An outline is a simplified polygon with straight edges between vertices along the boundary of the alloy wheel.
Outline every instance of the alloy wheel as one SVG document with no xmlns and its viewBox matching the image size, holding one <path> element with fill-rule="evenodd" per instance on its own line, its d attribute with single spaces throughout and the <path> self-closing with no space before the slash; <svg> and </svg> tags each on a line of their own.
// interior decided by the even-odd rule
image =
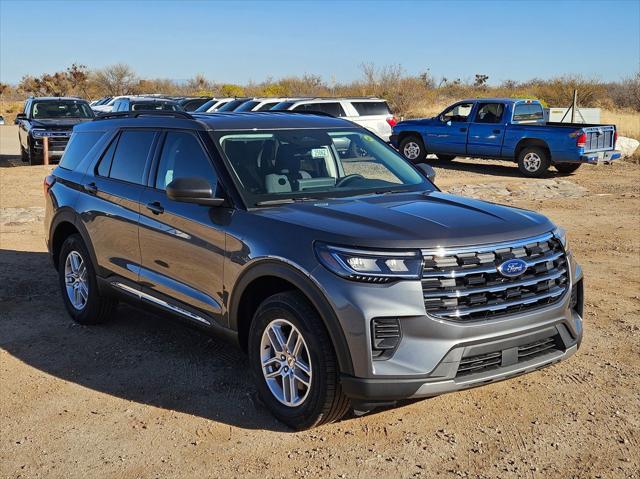
<svg viewBox="0 0 640 479">
<path fill-rule="evenodd" d="M 82 257 L 77 251 L 71 251 L 67 256 L 65 263 L 65 283 L 67 295 L 74 308 L 78 310 L 82 310 L 86 307 L 88 300 L 89 287 L 87 277 L 87 269 Z"/>
<path fill-rule="evenodd" d="M 270 391 L 279 402 L 290 407 L 300 406 L 306 399 L 309 394 L 312 378 L 312 366 L 308 347 L 299 329 L 290 322 L 283 319 L 276 319 L 269 323 L 262 334 L 260 355 L 263 375 Z"/>
<path fill-rule="evenodd" d="M 539 155 L 533 152 L 529 152 L 524 156 L 523 161 L 523 165 L 526 170 L 533 173 L 539 170 L 542 164 L 542 160 Z"/>
<path fill-rule="evenodd" d="M 403 153 L 406 158 L 410 160 L 414 160 L 418 158 L 420 154 L 420 146 L 416 142 L 410 141 L 405 144 L 403 148 Z"/>
</svg>

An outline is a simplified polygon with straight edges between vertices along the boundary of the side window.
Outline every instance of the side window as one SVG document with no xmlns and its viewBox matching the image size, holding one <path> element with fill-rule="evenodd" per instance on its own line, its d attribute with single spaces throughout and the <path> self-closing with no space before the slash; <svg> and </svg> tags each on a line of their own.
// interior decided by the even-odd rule
<svg viewBox="0 0 640 479">
<path fill-rule="evenodd" d="M 184 177 L 192 177 L 196 176 L 206 178 L 214 189 L 217 182 L 217 178 L 212 164 L 207 154 L 203 149 L 199 141 L 195 135 L 189 132 L 171 131 L 167 133 L 160 158 L 155 184 L 155 188 L 165 190 L 167 185 L 174 179 Z"/>
<path fill-rule="evenodd" d="M 501 103 L 483 103 L 485 104 L 480 104 L 477 112 L 474 121 L 478 123 L 500 123 L 504 112 L 504 105 Z"/>
<path fill-rule="evenodd" d="M 352 101 L 351 103 L 356 110 L 359 116 L 364 116 L 387 115 L 391 115 L 391 112 L 386 102 L 376 101 L 364 101 L 358 102 Z"/>
<path fill-rule="evenodd" d="M 143 184 L 144 180 L 144 172 L 147 159 L 156 133 L 148 130 L 125 130 L 121 134 L 113 156 L 109 177 L 132 183 Z"/>
<path fill-rule="evenodd" d="M 313 111 L 325 113 L 329 114 L 335 117 L 342 117 L 346 116 L 346 114 L 340 103 L 336 102 L 330 103 L 312 103 L 299 105 L 293 109 L 298 110 Z"/>
<path fill-rule="evenodd" d="M 73 170 L 79 165 L 89 151 L 103 135 L 105 132 L 97 131 L 89 131 L 91 132 L 73 133 L 61 159 L 59 166 L 64 169 Z"/>
<path fill-rule="evenodd" d="M 473 103 L 460 103 L 450 108 L 441 114 L 441 120 L 445 122 L 451 121 L 454 122 L 466 122 L 470 114 L 473 107 Z"/>
</svg>

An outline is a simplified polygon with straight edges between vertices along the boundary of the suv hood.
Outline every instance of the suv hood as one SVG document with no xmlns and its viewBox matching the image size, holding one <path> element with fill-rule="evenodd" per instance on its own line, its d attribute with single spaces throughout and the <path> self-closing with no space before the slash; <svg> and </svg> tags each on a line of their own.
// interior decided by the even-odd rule
<svg viewBox="0 0 640 479">
<path fill-rule="evenodd" d="M 253 210 L 257 214 L 279 221 L 315 230 L 315 239 L 343 245 L 396 248 L 421 248 L 467 246 L 522 239 L 546 233 L 554 229 L 553 223 L 545 216 L 529 211 L 437 192 L 402 193 L 329 200 L 310 201 L 275 207 Z"/>
<path fill-rule="evenodd" d="M 87 121 L 91 121 L 93 118 L 57 118 L 53 119 L 33 119 L 29 120 L 31 125 L 34 127 L 53 128 L 68 130 L 70 130 L 76 125 Z"/>
</svg>

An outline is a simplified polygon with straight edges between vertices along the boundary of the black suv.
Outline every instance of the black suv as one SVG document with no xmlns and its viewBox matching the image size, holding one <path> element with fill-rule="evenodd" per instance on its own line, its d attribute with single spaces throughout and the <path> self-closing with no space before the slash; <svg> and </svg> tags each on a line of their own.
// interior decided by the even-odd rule
<svg viewBox="0 0 640 479">
<path fill-rule="evenodd" d="M 46 180 L 46 239 L 70 316 L 82 324 L 106 321 L 121 298 L 171 313 L 203 329 L 229 337 L 246 351 L 260 397 L 277 417 L 297 430 L 340 419 L 350 407 L 363 411 L 404 398 L 421 398 L 472 387 L 526 373 L 570 357 L 582 339 L 582 272 L 569 250 L 564 231 L 539 214 L 441 193 L 430 180 L 430 168 L 418 169 L 372 133 L 344 119 L 300 113 L 274 112 L 193 114 L 174 112 L 114 113 L 76 127 L 60 164 Z"/>
<path fill-rule="evenodd" d="M 58 159 L 62 156 L 74 126 L 80 123 L 91 120 L 95 116 L 88 102 L 79 98 L 69 97 L 34 97 L 26 100 L 23 111 L 16 116 L 16 123 L 19 128 L 19 137 L 22 161 L 27 162 L 33 165 L 43 164 L 43 138 L 48 137 L 49 155 L 51 159 Z"/>
</svg>

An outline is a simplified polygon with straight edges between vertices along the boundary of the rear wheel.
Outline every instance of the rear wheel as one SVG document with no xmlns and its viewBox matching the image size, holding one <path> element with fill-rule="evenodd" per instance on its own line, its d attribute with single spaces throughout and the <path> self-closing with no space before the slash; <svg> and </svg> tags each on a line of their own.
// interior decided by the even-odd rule
<svg viewBox="0 0 640 479">
<path fill-rule="evenodd" d="M 436 156 L 439 160 L 446 161 L 450 161 L 456 158 L 456 156 L 454 155 L 449 155 L 437 154 Z"/>
<path fill-rule="evenodd" d="M 408 160 L 414 163 L 419 163 L 424 161 L 426 157 L 426 151 L 425 146 L 421 138 L 411 135 L 413 136 L 408 136 L 402 139 L 399 146 L 400 153 Z"/>
<path fill-rule="evenodd" d="M 94 268 L 87 250 L 80 235 L 74 234 L 66 239 L 61 248 L 58 265 L 59 281 L 65 306 L 73 320 L 82 324 L 97 324 L 108 320 L 117 303 L 114 299 L 99 295 Z"/>
<path fill-rule="evenodd" d="M 570 174 L 576 171 L 581 165 L 581 163 L 561 163 L 559 164 L 555 164 L 554 166 L 557 171 L 563 174 Z"/>
<path fill-rule="evenodd" d="M 268 297 L 259 307 L 250 326 L 248 346 L 249 359 L 260 398 L 279 420 L 297 431 L 336 421 L 343 417 L 350 407 L 350 402 L 341 389 L 336 355 L 328 335 L 317 312 L 299 292 L 285 292 Z"/>
<path fill-rule="evenodd" d="M 548 152 L 542 148 L 533 146 L 531 147 L 526 147 L 521 150 L 518 156 L 518 168 L 523 175 L 529 177 L 539 177 L 543 176 L 550 166 L 550 160 Z"/>
</svg>

